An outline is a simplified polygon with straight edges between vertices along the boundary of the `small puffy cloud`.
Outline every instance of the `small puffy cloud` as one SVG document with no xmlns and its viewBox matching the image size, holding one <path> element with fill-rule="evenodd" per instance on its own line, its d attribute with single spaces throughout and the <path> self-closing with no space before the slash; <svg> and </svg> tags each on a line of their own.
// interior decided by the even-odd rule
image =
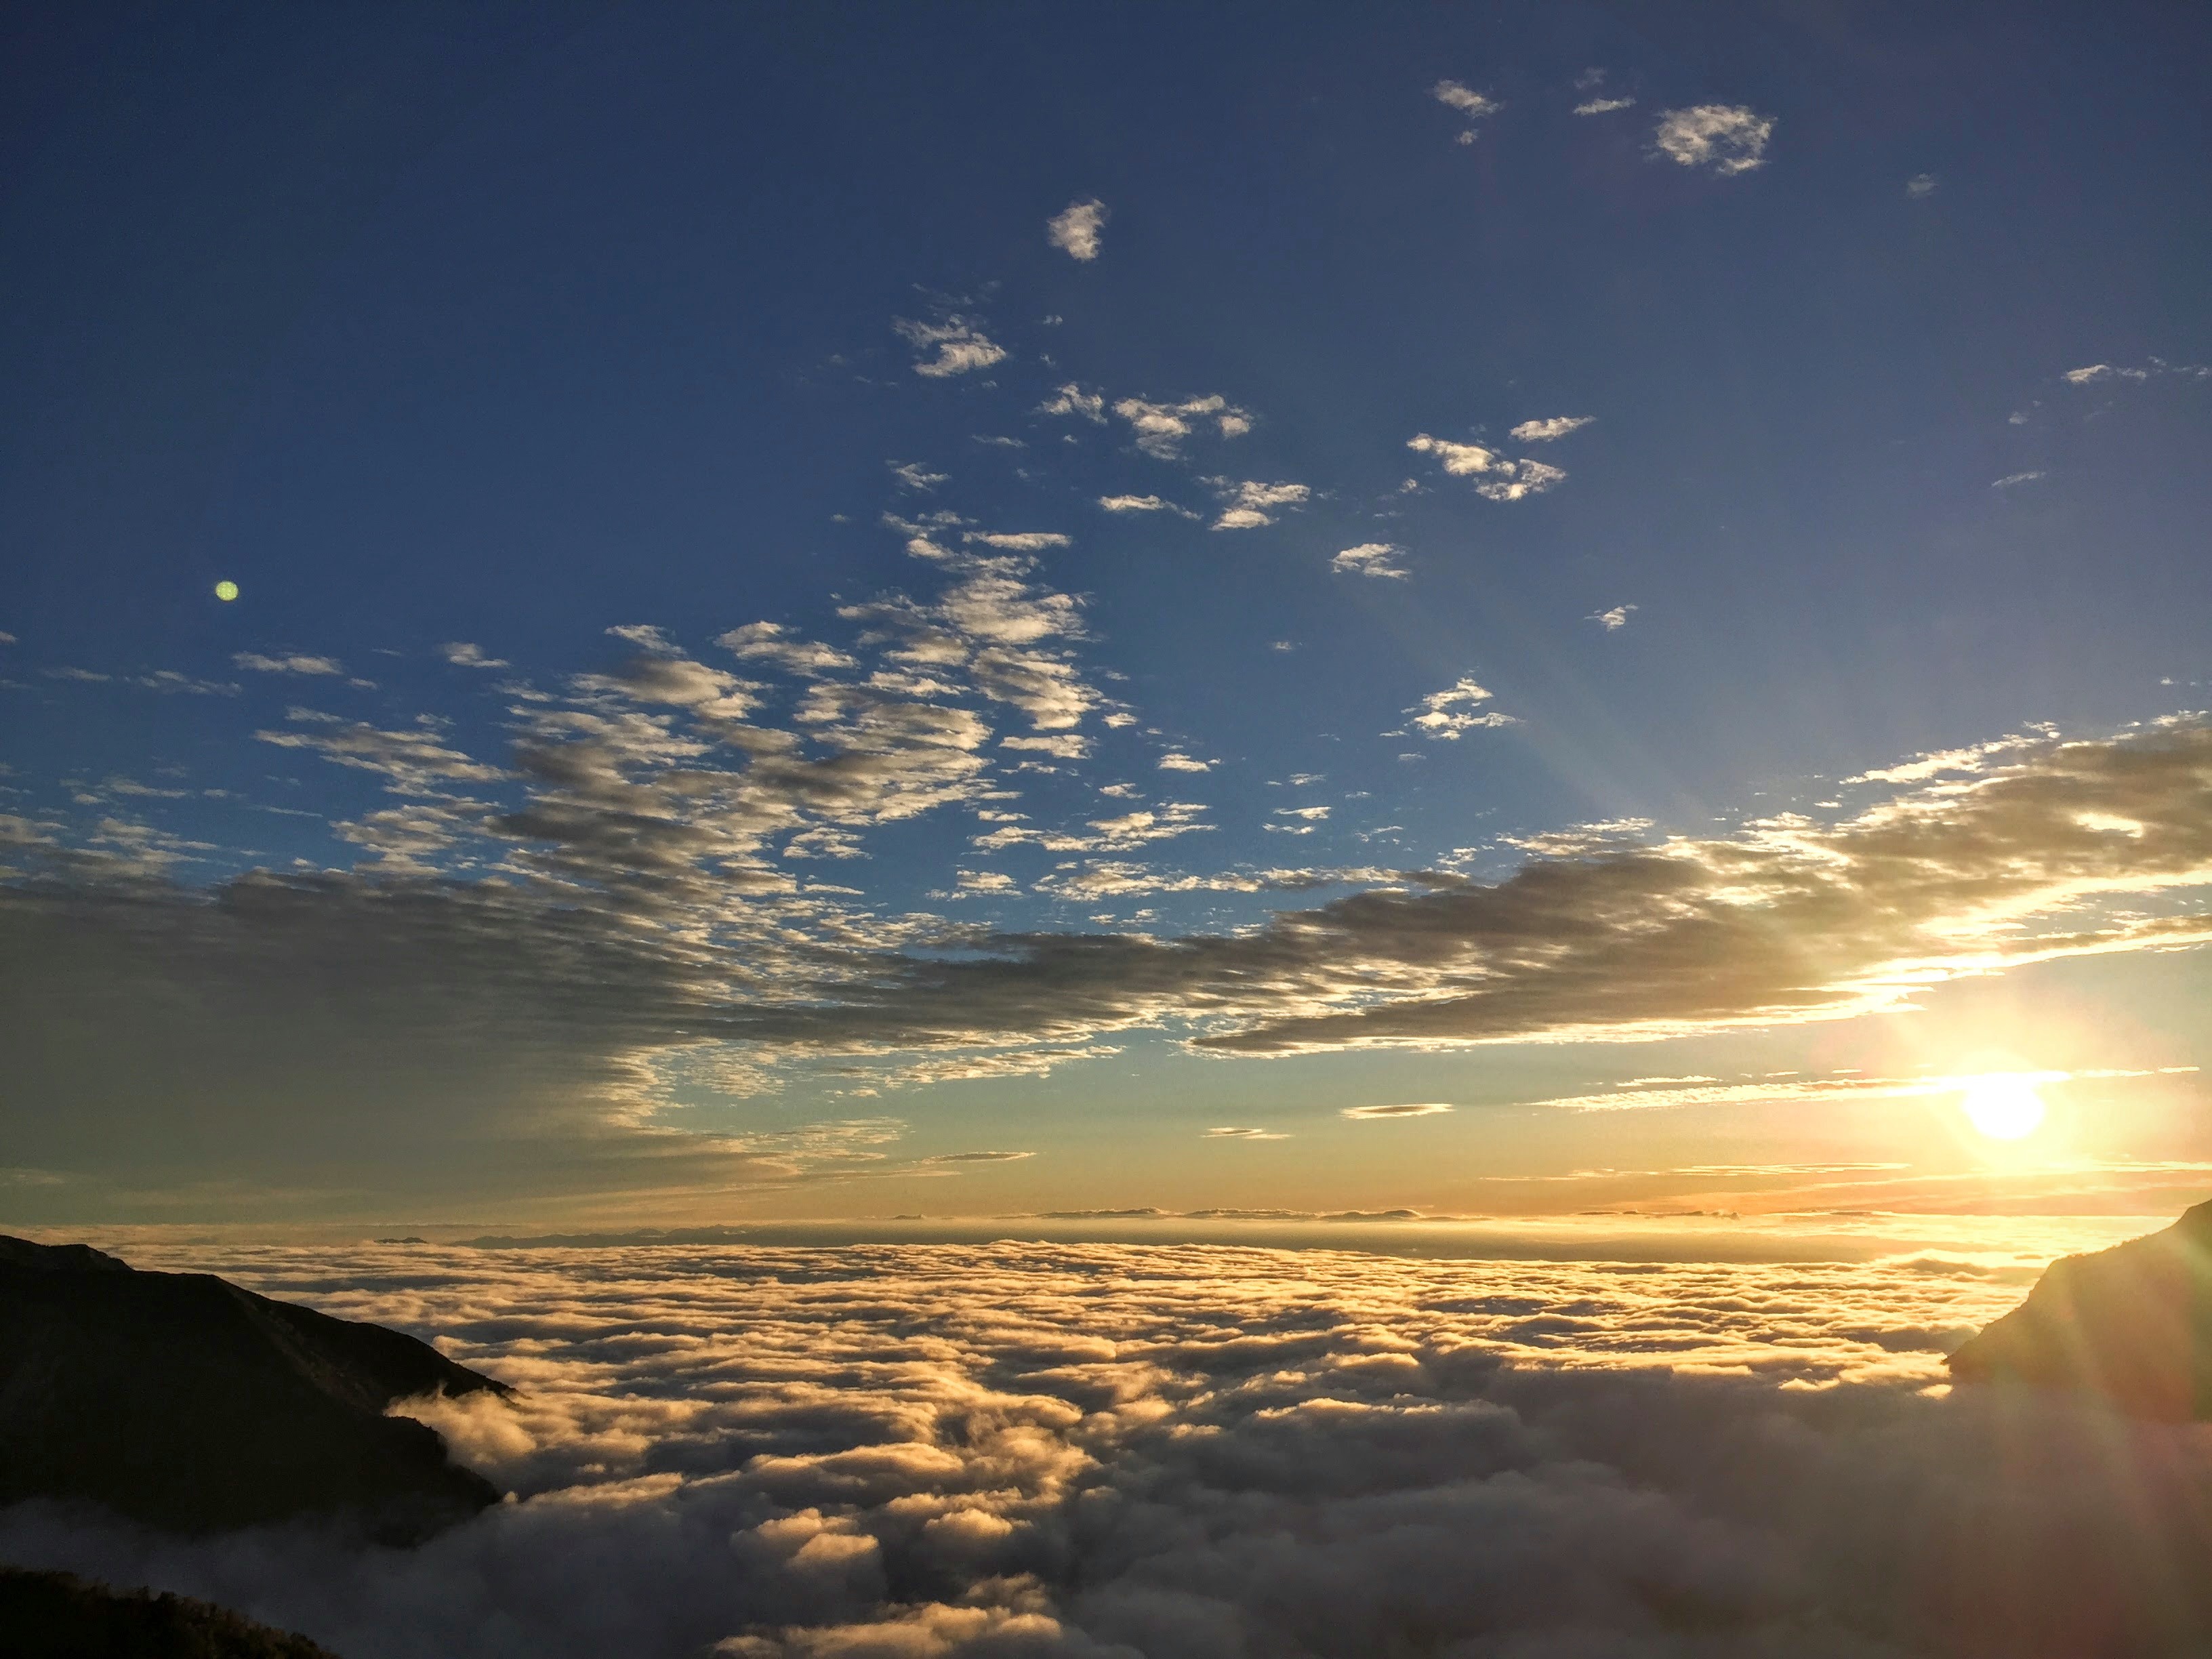
<svg viewBox="0 0 2212 1659">
<path fill-rule="evenodd" d="M 447 641 L 437 647 L 440 653 L 447 662 L 454 665 L 488 669 L 505 668 L 511 665 L 506 660 L 489 656 L 480 646 L 466 641 Z"/>
<path fill-rule="evenodd" d="M 1110 212 L 1101 200 L 1091 198 L 1072 203 L 1064 211 L 1048 221 L 1048 241 L 1082 263 L 1096 260 L 1101 250 L 1101 233 Z"/>
<path fill-rule="evenodd" d="M 1525 443 L 1551 441 L 1562 438 L 1593 422 L 1595 416 L 1561 416 L 1525 421 L 1511 428 L 1510 435 L 1518 441 Z"/>
<path fill-rule="evenodd" d="M 793 673 L 811 674 L 854 666 L 854 658 L 828 645 L 797 638 L 781 624 L 762 620 L 731 629 L 718 636 L 716 643 L 743 659 L 769 662 Z"/>
<path fill-rule="evenodd" d="M 1578 116 L 1593 116 L 1616 112 L 1634 106 L 1637 101 L 1636 98 L 1625 96 L 1617 98 L 1598 98 L 1587 100 L 1574 106 L 1573 113 Z"/>
<path fill-rule="evenodd" d="M 1632 604 L 1625 604 L 1592 614 L 1586 619 L 1596 622 L 1607 633 L 1615 632 L 1626 626 L 1630 614 L 1639 607 Z"/>
<path fill-rule="evenodd" d="M 1906 180 L 1905 192 L 1910 198 L 1919 199 L 1931 196 L 1939 189 L 1940 180 L 1933 173 L 1921 173 Z"/>
<path fill-rule="evenodd" d="M 1195 758 L 1182 751 L 1170 751 L 1158 762 L 1158 769 L 1186 773 L 1203 773 L 1212 770 L 1215 763 Z"/>
<path fill-rule="evenodd" d="M 2008 489 L 2044 478 L 2048 475 L 2041 470 L 2031 470 L 2008 475 L 1993 481 L 1990 487 L 1996 489 Z"/>
<path fill-rule="evenodd" d="M 1333 809 L 1325 804 L 1299 807 L 1273 808 L 1273 816 L 1289 817 L 1310 821 L 1328 819 Z"/>
<path fill-rule="evenodd" d="M 963 897 L 1007 894 L 1018 891 L 1019 888 L 1012 878 L 1000 872 L 963 870 L 957 874 L 957 890 L 955 896 Z"/>
<path fill-rule="evenodd" d="M 945 378 L 986 368 L 1006 359 L 1006 350 L 985 336 L 974 319 L 950 313 L 940 321 L 927 322 L 904 319 L 894 319 L 895 331 L 923 355 L 914 364 L 915 372 L 927 378 Z"/>
<path fill-rule="evenodd" d="M 1416 1103 L 1354 1106 L 1342 1109 L 1340 1115 L 1347 1119 L 1359 1121 L 1401 1119 L 1450 1113 L 1454 1109 L 1450 1104 L 1441 1103 Z"/>
<path fill-rule="evenodd" d="M 1331 568 L 1340 574 L 1352 574 L 1379 578 L 1405 578 L 1409 573 L 1398 562 L 1401 550 L 1392 544 L 1367 543 L 1342 550 L 1331 559 Z"/>
<path fill-rule="evenodd" d="M 1553 488 L 1567 476 L 1564 470 L 1531 460 L 1509 459 L 1486 447 L 1439 439 L 1423 433 L 1407 441 L 1408 449 L 1437 456 L 1448 475 L 1481 478 L 1476 490 L 1488 499 L 1503 501 L 1518 501 Z"/>
<path fill-rule="evenodd" d="M 1218 478 L 1210 480 L 1227 504 L 1212 527 L 1216 530 L 1250 529 L 1268 526 L 1275 522 L 1272 509 L 1304 506 L 1310 496 L 1310 488 L 1302 483 L 1231 480 Z"/>
<path fill-rule="evenodd" d="M 1431 89 L 1431 95 L 1438 101 L 1474 120 L 1496 113 L 1503 106 L 1498 100 L 1476 91 L 1455 80 L 1444 79 L 1437 82 Z"/>
<path fill-rule="evenodd" d="M 1035 413 L 1053 416 L 1076 416 L 1102 425 L 1105 420 L 1103 396 L 1100 393 L 1086 392 L 1077 383 L 1070 382 L 1058 387 L 1053 396 L 1038 405 Z"/>
<path fill-rule="evenodd" d="M 940 484 L 948 480 L 949 474 L 930 471 L 919 464 L 886 461 L 886 465 L 895 478 L 904 488 L 920 493 L 932 493 Z"/>
<path fill-rule="evenodd" d="M 271 656 L 252 652 L 234 653 L 232 660 L 236 667 L 243 671 L 310 677 L 329 676 L 342 677 L 347 672 L 339 660 L 328 656 L 298 654 Z"/>
<path fill-rule="evenodd" d="M 1492 700 L 1493 694 L 1469 678 L 1462 678 L 1449 688 L 1427 696 L 1406 713 L 1413 716 L 1411 724 L 1430 738 L 1455 741 L 1468 731 L 1501 727 L 1516 723 L 1514 717 L 1495 711 L 1475 712 L 1479 706 Z"/>
<path fill-rule="evenodd" d="M 14 645 L 19 642 L 17 636 L 4 631 L 0 631 L 0 645 Z"/>
<path fill-rule="evenodd" d="M 1250 412 L 1231 404 L 1218 393 L 1175 403 L 1158 402 L 1132 397 L 1115 401 L 1112 411 L 1130 424 L 1137 447 L 1157 459 L 1172 459 L 1180 454 L 1182 443 L 1196 431 L 1210 424 L 1224 440 L 1249 434 L 1254 419 Z"/>
<path fill-rule="evenodd" d="M 1654 141 L 1658 151 L 1684 167 L 1701 167 L 1724 176 L 1746 173 L 1764 164 L 1765 149 L 1776 124 L 1772 117 L 1761 116 L 1746 106 L 1705 104 L 1663 112 L 1655 131 Z"/>
</svg>

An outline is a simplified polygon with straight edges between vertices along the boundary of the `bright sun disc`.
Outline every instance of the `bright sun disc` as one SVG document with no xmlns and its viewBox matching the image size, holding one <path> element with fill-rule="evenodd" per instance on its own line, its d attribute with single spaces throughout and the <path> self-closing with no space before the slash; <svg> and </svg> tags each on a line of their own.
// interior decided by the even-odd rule
<svg viewBox="0 0 2212 1659">
<path fill-rule="evenodd" d="M 2046 1109 L 2033 1080 L 2022 1076 L 1997 1074 L 1978 1079 L 1965 1089 L 1960 1103 L 1961 1109 L 1977 1130 L 1992 1139 L 2016 1141 L 2034 1132 L 2044 1121 Z"/>
</svg>

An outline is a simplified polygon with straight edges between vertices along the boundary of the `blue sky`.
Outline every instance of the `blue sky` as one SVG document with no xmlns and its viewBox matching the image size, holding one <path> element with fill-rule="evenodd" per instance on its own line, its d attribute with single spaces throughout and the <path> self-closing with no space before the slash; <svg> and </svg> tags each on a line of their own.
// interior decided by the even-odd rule
<svg viewBox="0 0 2212 1659">
<path fill-rule="evenodd" d="M 1814 1163 L 2044 1190 L 2198 1181 L 2191 997 L 2201 888 L 2212 376 L 2203 21 L 2181 9 L 1559 7 L 859 9 L 783 17 L 710 7 L 16 14 L 1 235 L 13 299 L 0 466 L 9 943 L 29 1066 L 15 1194 L 38 1215 L 611 1206 L 679 1216 L 1108 1205 L 1575 1208 L 1521 1182 L 1626 1171 L 1604 1201 L 1689 1201 L 1720 1177 L 1796 1194 Z M 2040 1074 L 2057 1123 L 2033 1171 L 1942 1128 L 1966 1075 Z M 1639 1114 L 1590 1110 L 1595 1093 L 1650 1078 Z"/>
</svg>

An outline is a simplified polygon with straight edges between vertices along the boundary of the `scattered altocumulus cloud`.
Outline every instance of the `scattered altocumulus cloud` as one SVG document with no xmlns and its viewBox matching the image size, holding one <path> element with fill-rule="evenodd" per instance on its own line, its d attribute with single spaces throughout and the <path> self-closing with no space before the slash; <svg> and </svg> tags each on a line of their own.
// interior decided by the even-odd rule
<svg viewBox="0 0 2212 1659">
<path fill-rule="evenodd" d="M 1480 705 L 1492 701 L 1494 695 L 1471 678 L 1463 677 L 1449 688 L 1425 696 L 1419 704 L 1404 711 L 1413 717 L 1410 723 L 1429 737 L 1455 741 L 1469 731 L 1494 728 L 1516 723 L 1514 718 L 1495 710 L 1480 710 Z"/>
<path fill-rule="evenodd" d="M 1006 351 L 987 337 L 974 319 L 955 313 L 932 322 L 902 319 L 894 319 L 893 329 L 921 354 L 914 364 L 915 372 L 927 378 L 945 378 L 990 367 L 1006 359 Z"/>
<path fill-rule="evenodd" d="M 1425 433 L 1407 441 L 1407 448 L 1435 456 L 1449 476 L 1480 478 L 1477 492 L 1493 501 L 1513 501 L 1549 490 L 1567 477 L 1565 471 L 1534 460 L 1510 459 L 1484 446 L 1435 438 Z"/>
<path fill-rule="evenodd" d="M 1095 260 L 1101 252 L 1101 233 L 1110 215 L 1103 202 L 1092 198 L 1074 202 L 1047 222 L 1047 234 L 1048 242 L 1082 263 Z"/>
<path fill-rule="evenodd" d="M 1405 578 L 1409 573 L 1399 561 L 1402 550 L 1390 543 L 1367 543 L 1342 550 L 1331 559 L 1331 568 L 1340 574 L 1352 574 L 1377 578 Z"/>
<path fill-rule="evenodd" d="M 1273 524 L 1278 509 L 1302 507 L 1310 499 L 1310 488 L 1302 483 L 1280 482 L 1237 481 L 1218 477 L 1208 480 L 1226 504 L 1211 528 L 1218 531 L 1259 528 Z"/>
<path fill-rule="evenodd" d="M 1455 80 L 1444 79 L 1437 82 L 1431 88 L 1432 98 L 1472 119 L 1478 119 L 1496 113 L 1503 106 L 1498 100 L 1486 94 L 1474 90 Z"/>
<path fill-rule="evenodd" d="M 1159 459 L 1173 459 L 1180 453 L 1182 444 L 1198 430 L 1209 427 L 1223 439 L 1239 437 L 1251 431 L 1252 413 L 1231 404 L 1218 393 L 1170 404 L 1133 397 L 1121 398 L 1113 404 L 1113 412 L 1129 424 L 1135 444 L 1141 451 Z M 1048 406 L 1046 412 L 1061 413 L 1056 407 Z"/>
<path fill-rule="evenodd" d="M 2067 371 L 2061 378 L 2073 385 L 2089 385 L 2116 380 L 2142 381 L 2169 376 L 2201 380 L 2212 377 L 2212 367 L 2186 364 L 2172 364 L 2154 357 L 2141 367 L 2118 367 L 2102 362 Z"/>
<path fill-rule="evenodd" d="M 1659 152 L 1685 167 L 1701 167 L 1723 175 L 1740 174 L 1764 165 L 1765 151 L 1776 124 L 1773 118 L 1759 115 L 1746 106 L 1705 104 L 1663 112 L 1655 131 L 1654 142 Z"/>
<path fill-rule="evenodd" d="M 1595 416 L 1563 416 L 1524 421 L 1511 428 L 1510 435 L 1519 442 L 1539 442 L 1553 441 L 1565 436 L 1593 422 Z"/>
</svg>

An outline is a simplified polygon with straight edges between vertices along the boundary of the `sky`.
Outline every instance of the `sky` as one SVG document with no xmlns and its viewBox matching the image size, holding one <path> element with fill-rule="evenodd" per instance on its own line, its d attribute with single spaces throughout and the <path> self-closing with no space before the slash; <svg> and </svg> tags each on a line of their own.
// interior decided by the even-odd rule
<svg viewBox="0 0 2212 1659">
<path fill-rule="evenodd" d="M 2165 1214 L 2212 1193 L 2202 1025 L 2212 829 L 2203 526 L 2212 503 L 2211 19 L 2180 7 L 1590 5 L 745 9 L 16 6 L 0 19 L 0 246 L 11 325 L 0 341 L 0 1220 L 624 1227 L 1106 1211 L 1537 1216 L 1586 1211 Z"/>
</svg>

